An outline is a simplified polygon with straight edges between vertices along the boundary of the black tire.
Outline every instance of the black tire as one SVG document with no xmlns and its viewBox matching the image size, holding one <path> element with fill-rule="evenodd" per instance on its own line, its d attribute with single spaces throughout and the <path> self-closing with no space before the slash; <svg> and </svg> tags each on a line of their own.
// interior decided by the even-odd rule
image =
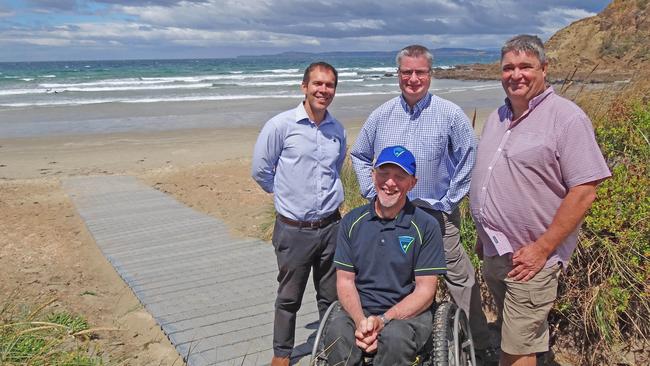
<svg viewBox="0 0 650 366">
<path fill-rule="evenodd" d="M 341 306 L 339 302 L 335 300 L 328 308 L 323 317 L 323 319 L 317 331 L 316 336 L 314 340 L 314 345 L 312 349 L 311 359 L 309 365 L 312 366 L 327 366 L 327 359 L 324 353 L 325 349 L 324 341 L 324 337 L 326 330 L 328 324 L 332 313 L 340 310 Z"/>
<path fill-rule="evenodd" d="M 456 305 L 450 302 L 444 302 L 438 306 L 434 315 L 433 334 L 433 365 L 440 366 L 465 366 L 476 365 L 474 355 L 473 342 L 469 328 L 468 322 L 463 311 L 459 309 Z"/>
</svg>

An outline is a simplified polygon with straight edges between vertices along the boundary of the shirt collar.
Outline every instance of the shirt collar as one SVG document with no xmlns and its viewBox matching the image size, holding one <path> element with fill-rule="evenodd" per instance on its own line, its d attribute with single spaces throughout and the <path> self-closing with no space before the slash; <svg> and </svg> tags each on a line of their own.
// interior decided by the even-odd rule
<svg viewBox="0 0 650 366">
<path fill-rule="evenodd" d="M 530 100 L 528 106 L 528 113 L 532 112 L 543 100 L 551 94 L 554 94 L 554 90 L 552 86 L 550 86 L 547 88 L 540 94 Z M 505 101 L 505 103 L 508 107 L 512 114 L 512 106 L 509 99 L 506 96 Z"/>
<path fill-rule="evenodd" d="M 304 120 L 310 121 L 312 123 L 304 107 L 304 101 L 300 103 L 296 109 L 295 119 L 296 123 L 298 123 Z M 328 110 L 327 112 L 326 110 L 325 115 L 323 120 L 319 125 L 321 126 L 328 123 L 332 123 L 334 121 L 333 120 Z"/>
<path fill-rule="evenodd" d="M 402 93 L 400 96 L 400 102 L 402 107 L 406 113 L 412 115 L 416 116 L 420 114 L 422 110 L 429 106 L 431 102 L 432 97 L 431 93 L 427 92 L 425 96 L 422 98 L 411 108 L 406 101 Z"/>
<path fill-rule="evenodd" d="M 378 199 L 376 195 L 371 201 L 369 210 L 370 214 L 370 220 L 381 220 L 388 221 L 393 225 L 406 228 L 410 227 L 415 211 L 415 207 L 407 197 L 406 202 L 402 210 L 398 214 L 395 219 L 391 220 L 385 220 L 379 217 L 375 209 L 375 201 Z"/>
</svg>

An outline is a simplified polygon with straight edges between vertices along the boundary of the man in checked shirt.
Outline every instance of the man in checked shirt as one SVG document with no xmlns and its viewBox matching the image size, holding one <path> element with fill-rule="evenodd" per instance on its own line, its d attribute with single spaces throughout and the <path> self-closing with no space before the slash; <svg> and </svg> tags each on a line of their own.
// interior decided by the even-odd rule
<svg viewBox="0 0 650 366">
<path fill-rule="evenodd" d="M 498 358 L 492 345 L 486 319 L 481 307 L 480 292 L 474 269 L 460 242 L 460 214 L 458 208 L 459 203 L 469 190 L 471 172 L 475 161 L 476 139 L 468 118 L 458 106 L 428 92 L 431 82 L 433 56 L 427 48 L 419 45 L 411 45 L 398 52 L 396 59 L 401 95 L 390 100 L 372 112 L 363 126 L 351 151 L 351 157 L 363 197 L 370 199 L 376 195 L 371 178 L 373 160 L 386 146 L 401 145 L 413 152 L 418 166 L 417 177 L 418 183 L 408 195 L 417 204 L 438 218 L 441 228 L 447 264 L 446 284 L 455 303 L 468 314 L 471 330 L 477 351 L 477 357 L 485 364 L 494 364 Z"/>
</svg>

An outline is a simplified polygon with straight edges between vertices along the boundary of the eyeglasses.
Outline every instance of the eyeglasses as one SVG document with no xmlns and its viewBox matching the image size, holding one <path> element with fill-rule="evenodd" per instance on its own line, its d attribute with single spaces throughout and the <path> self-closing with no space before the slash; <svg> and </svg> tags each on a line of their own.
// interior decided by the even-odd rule
<svg viewBox="0 0 650 366">
<path fill-rule="evenodd" d="M 413 73 L 415 73 L 417 78 L 420 79 L 424 79 L 428 78 L 431 74 L 431 69 L 423 70 L 398 69 L 398 72 L 401 78 L 406 79 L 412 78 L 411 77 Z"/>
</svg>

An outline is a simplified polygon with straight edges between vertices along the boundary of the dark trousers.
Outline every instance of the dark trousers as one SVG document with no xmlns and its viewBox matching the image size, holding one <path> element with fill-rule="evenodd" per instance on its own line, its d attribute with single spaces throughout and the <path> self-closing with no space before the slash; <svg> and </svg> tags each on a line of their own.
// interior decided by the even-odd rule
<svg viewBox="0 0 650 366">
<path fill-rule="evenodd" d="M 333 264 L 338 228 L 338 221 L 320 229 L 298 228 L 276 220 L 272 242 L 275 249 L 279 272 L 277 279 L 279 284 L 275 307 L 273 346 L 275 356 L 282 357 L 290 357 L 294 345 L 296 314 L 301 307 L 302 299 L 310 273 L 313 268 L 313 281 L 316 293 L 317 304 L 320 318 L 322 317 L 331 303 L 336 300 L 336 273 Z"/>
<path fill-rule="evenodd" d="M 377 366 L 412 365 L 418 353 L 423 347 L 432 332 L 433 324 L 431 311 L 426 311 L 416 317 L 406 320 L 393 320 L 379 333 L 377 351 L 373 360 L 373 365 Z M 363 354 L 360 348 L 356 345 L 354 333 L 356 328 L 354 322 L 343 308 L 338 312 L 332 314 L 324 336 L 324 344 L 329 365 L 362 365 Z"/>
</svg>

